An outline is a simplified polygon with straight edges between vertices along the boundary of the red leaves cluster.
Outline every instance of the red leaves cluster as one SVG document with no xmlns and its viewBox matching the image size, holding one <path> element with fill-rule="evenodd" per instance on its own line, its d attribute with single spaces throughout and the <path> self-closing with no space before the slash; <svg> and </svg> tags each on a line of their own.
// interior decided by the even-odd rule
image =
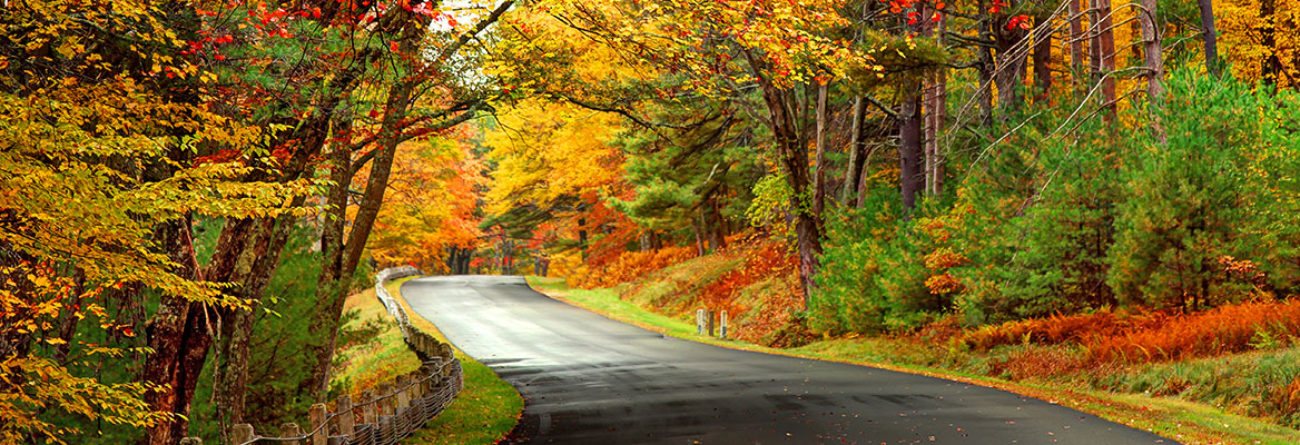
<svg viewBox="0 0 1300 445">
<path fill-rule="evenodd" d="M 992 4 L 989 9 L 989 14 L 998 14 L 1001 10 L 1007 6 L 1005 0 L 993 0 Z"/>
<path fill-rule="evenodd" d="M 926 3 L 926 0 L 890 0 L 890 12 L 896 14 L 906 14 L 908 25 L 916 25 L 921 20 L 921 4 Z M 942 12 L 946 7 L 946 3 L 942 1 L 937 1 L 930 6 L 934 11 L 929 18 L 932 22 L 939 22 L 942 18 Z"/>
<path fill-rule="evenodd" d="M 1018 28 L 1025 30 L 1029 30 L 1032 29 L 1031 21 L 1028 15 L 1020 14 L 1022 15 L 1017 15 L 1010 18 L 1005 26 L 1005 29 L 1010 30 Z"/>
<path fill-rule="evenodd" d="M 749 253 L 741 266 L 725 274 L 705 288 L 701 296 L 705 306 L 714 310 L 727 310 L 732 314 L 737 314 L 745 309 L 736 305 L 735 298 L 737 291 L 783 271 L 793 271 L 797 264 L 797 260 L 784 245 L 778 242 L 765 242 Z"/>
</svg>

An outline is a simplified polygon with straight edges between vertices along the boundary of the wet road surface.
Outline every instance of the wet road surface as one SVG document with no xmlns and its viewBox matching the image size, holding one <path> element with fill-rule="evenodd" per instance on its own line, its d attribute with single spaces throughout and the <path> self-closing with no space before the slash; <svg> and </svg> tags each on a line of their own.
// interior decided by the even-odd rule
<svg viewBox="0 0 1300 445">
<path fill-rule="evenodd" d="M 1142 444 L 1175 442 L 1070 409 L 999 390 L 880 369 L 731 350 L 677 339 L 611 320 L 539 294 L 518 277 L 458 276 L 414 279 L 400 289 L 415 311 L 435 324 L 454 345 L 485 364 L 518 389 L 526 401 L 524 416 L 512 436 L 519 443 L 544 444 L 929 444 Z"/>
</svg>

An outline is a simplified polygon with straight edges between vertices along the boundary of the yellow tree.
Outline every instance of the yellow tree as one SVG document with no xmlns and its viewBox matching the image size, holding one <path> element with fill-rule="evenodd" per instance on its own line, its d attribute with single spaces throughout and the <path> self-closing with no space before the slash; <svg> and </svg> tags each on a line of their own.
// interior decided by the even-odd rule
<svg viewBox="0 0 1300 445">
<path fill-rule="evenodd" d="M 1293 88 L 1300 84 L 1300 0 L 1247 0 L 1215 2 L 1214 10 L 1218 18 L 1218 25 L 1225 48 L 1223 58 L 1231 63 L 1233 74 L 1240 79 L 1262 81 L 1280 88 Z"/>
<path fill-rule="evenodd" d="M 647 2 L 597 2 L 578 0 L 557 0 L 538 3 L 535 7 L 617 54 L 616 62 L 629 66 L 647 66 L 654 70 L 642 70 L 663 77 L 664 85 L 647 84 L 657 96 L 673 102 L 699 97 L 733 100 L 767 124 L 771 137 L 767 142 L 782 173 L 799 201 L 793 205 L 804 295 L 811 288 L 821 247 L 822 219 L 826 193 L 825 162 L 814 162 L 812 156 L 822 161 L 826 149 L 825 126 L 814 132 L 806 120 L 815 101 L 807 91 L 814 90 L 824 99 L 827 82 L 865 75 L 874 76 L 880 69 L 865 52 L 855 49 L 852 42 L 835 37 L 835 32 L 848 24 L 840 13 L 848 2 L 833 0 L 795 2 L 775 1 L 654 0 Z M 595 109 L 611 109 L 633 119 L 639 117 L 624 107 L 599 106 Z M 536 41 L 529 29 L 520 29 L 521 40 Z M 818 121 L 826 120 L 825 107 L 819 107 Z M 591 89 L 603 91 L 599 83 Z"/>
<path fill-rule="evenodd" d="M 576 247 L 585 252 L 591 230 L 611 222 L 630 226 L 626 220 L 593 211 L 604 208 L 600 198 L 620 195 L 628 188 L 622 176 L 622 156 L 613 141 L 621 127 L 617 116 L 566 103 L 527 99 L 498 114 L 497 126 L 486 133 L 485 143 L 491 149 L 486 158 L 496 163 L 491 187 L 486 195 L 489 224 L 509 226 L 514 238 L 531 238 L 533 229 L 546 220 L 558 223 L 561 230 L 576 237 Z"/>
<path fill-rule="evenodd" d="M 235 181 L 255 170 L 248 164 L 275 165 L 269 158 L 254 162 L 190 163 L 197 144 L 252 145 L 267 137 L 212 113 L 191 95 L 216 77 L 178 54 L 186 47 L 177 23 L 168 21 L 164 4 L 147 1 L 37 1 L 14 3 L 0 11 L 6 37 L 0 45 L 0 171 L 0 345 L 0 442 L 56 442 L 77 433 L 73 426 L 49 422 L 50 416 L 71 416 L 108 423 L 149 427 L 170 418 L 145 399 L 169 392 L 169 382 L 113 384 L 100 381 L 95 374 L 78 374 L 75 365 L 93 357 L 138 357 L 147 351 L 130 321 L 111 318 L 106 305 L 139 305 L 144 288 L 160 293 L 167 299 L 229 307 L 243 306 L 243 302 L 222 296 L 218 284 L 205 282 L 198 272 L 188 225 L 193 214 L 237 218 L 276 216 L 299 211 L 287 204 L 310 190 L 303 180 L 276 184 Z M 79 332 L 98 330 L 108 343 L 89 344 Z"/>
</svg>

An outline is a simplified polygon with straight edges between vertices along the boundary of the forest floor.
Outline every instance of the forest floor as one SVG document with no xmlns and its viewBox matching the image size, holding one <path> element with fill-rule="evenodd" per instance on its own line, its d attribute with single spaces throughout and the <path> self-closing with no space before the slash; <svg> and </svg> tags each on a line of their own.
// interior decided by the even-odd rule
<svg viewBox="0 0 1300 445">
<path fill-rule="evenodd" d="M 1180 361 L 1078 369 L 1069 372 L 1022 375 L 998 365 L 1027 354 L 1041 356 L 1045 362 L 1068 352 L 1068 346 L 1025 344 L 999 346 L 983 351 L 942 347 L 945 342 L 913 335 L 840 338 L 821 338 L 794 348 L 771 348 L 754 342 L 696 335 L 693 312 L 678 309 L 693 305 L 677 296 L 670 299 L 644 298 L 644 289 L 662 289 L 669 293 L 678 285 L 662 283 L 695 267 L 737 267 L 734 262 L 711 260 L 707 256 L 671 267 L 633 284 L 590 290 L 570 288 L 562 279 L 529 277 L 528 282 L 537 290 L 558 299 L 605 315 L 611 318 L 684 339 L 738 349 L 864 365 L 934 376 L 1007 390 L 1088 412 L 1123 424 L 1153 432 L 1189 444 L 1300 444 L 1300 431 L 1277 424 L 1286 421 L 1261 412 L 1277 382 L 1290 382 L 1300 364 L 1300 347 L 1281 345 L 1251 352 Z M 695 277 L 724 276 L 723 272 L 694 270 L 688 274 Z M 656 301 L 673 301 L 668 307 L 645 303 Z"/>
<path fill-rule="evenodd" d="M 486 366 L 455 350 L 464 370 L 464 388 L 449 408 L 402 443 L 437 445 L 473 445 L 494 444 L 512 430 L 523 408 L 522 398 L 512 386 L 499 378 Z M 380 327 L 378 334 L 370 341 L 350 346 L 342 352 L 345 362 L 337 377 L 347 392 L 355 394 L 368 389 L 374 389 L 381 382 L 412 371 L 420 367 L 418 357 L 408 349 L 400 333 L 371 288 L 349 297 L 345 305 L 345 311 L 358 310 L 358 316 L 348 322 L 355 327 L 363 326 L 368 322 Z M 446 340 L 434 326 L 411 310 L 400 294 L 400 285 L 411 278 L 388 282 L 385 287 L 406 309 L 414 326 L 446 342 Z"/>
</svg>

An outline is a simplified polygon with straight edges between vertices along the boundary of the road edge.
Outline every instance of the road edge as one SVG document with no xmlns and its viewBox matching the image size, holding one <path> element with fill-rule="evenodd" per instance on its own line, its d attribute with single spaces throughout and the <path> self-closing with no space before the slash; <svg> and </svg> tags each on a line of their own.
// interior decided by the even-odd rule
<svg viewBox="0 0 1300 445">
<path fill-rule="evenodd" d="M 477 366 L 487 369 L 498 382 L 510 388 L 514 393 L 514 397 L 519 401 L 519 408 L 513 415 L 514 422 L 511 427 L 500 434 L 490 443 L 495 444 L 512 443 L 511 438 L 522 423 L 523 414 L 527 401 L 515 386 L 504 380 L 490 367 L 481 363 L 461 350 L 448 340 L 433 323 L 414 310 L 401 292 L 401 288 L 409 282 L 429 275 L 418 275 L 399 280 L 394 280 L 395 287 L 390 292 L 406 313 L 410 321 L 411 326 L 428 334 L 451 347 L 468 372 L 470 367 Z M 424 434 L 431 434 L 427 425 L 419 430 L 422 434 L 416 434 L 411 437 L 417 439 L 424 438 Z M 466 442 L 456 442 L 462 444 Z"/>
<path fill-rule="evenodd" d="M 836 357 L 797 353 L 736 340 L 722 340 L 710 337 L 687 335 L 637 320 L 622 314 L 608 312 L 568 297 L 564 292 L 545 288 L 535 276 L 524 276 L 525 282 L 532 290 L 556 300 L 592 312 L 610 319 L 683 340 L 743 351 L 869 367 L 942 379 L 1001 390 L 1084 412 L 1121 425 L 1152 433 L 1167 439 L 1189 445 L 1251 443 L 1265 445 L 1285 445 L 1297 443 L 1295 439 L 1267 437 L 1263 438 L 1241 436 L 1231 425 L 1246 423 L 1259 426 L 1251 431 L 1279 430 L 1284 427 L 1265 423 L 1260 420 L 1228 413 L 1200 404 L 1179 400 L 1087 390 L 1077 390 L 1048 385 L 1005 381 L 992 377 L 956 373 L 947 370 L 918 366 L 862 361 Z M 648 314 L 663 315 L 640 309 Z M 1292 434 L 1300 436 L 1300 432 L 1288 431 Z"/>
</svg>

